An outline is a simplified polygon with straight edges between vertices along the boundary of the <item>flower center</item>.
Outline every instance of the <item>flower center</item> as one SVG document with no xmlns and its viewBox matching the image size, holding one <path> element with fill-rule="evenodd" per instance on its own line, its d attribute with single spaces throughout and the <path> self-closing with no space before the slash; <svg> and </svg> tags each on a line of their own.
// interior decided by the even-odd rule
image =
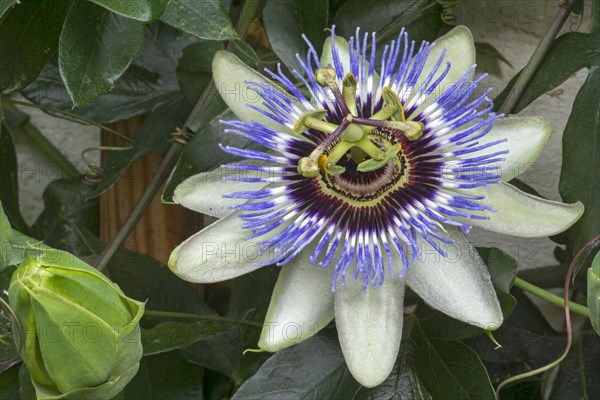
<svg viewBox="0 0 600 400">
<path fill-rule="evenodd" d="M 345 116 L 338 125 L 325 120 L 327 110 L 319 110 L 304 114 L 297 122 L 293 130 L 294 134 L 300 134 L 308 129 L 316 129 L 329 135 L 309 156 L 301 159 L 298 164 L 298 170 L 304 177 L 315 177 L 319 175 L 343 175 L 348 167 L 353 168 L 348 173 L 369 184 L 360 189 L 351 190 L 351 192 L 362 191 L 375 185 L 375 191 L 386 185 L 382 177 L 397 178 L 393 172 L 403 173 L 400 143 L 396 140 L 382 140 L 385 132 L 397 132 L 404 135 L 409 140 L 417 140 L 423 133 L 423 124 L 416 121 L 407 121 L 401 101 L 390 87 L 383 88 L 382 96 L 385 106 L 369 118 L 357 117 L 356 91 L 357 81 L 353 74 L 348 73 L 344 79 L 342 92 L 338 87 L 335 69 L 328 67 L 316 70 L 315 76 L 318 83 L 332 91 L 336 102 Z M 375 171 L 379 171 L 374 182 L 367 178 Z M 354 164 L 346 165 L 349 157 Z M 347 190 L 356 185 L 347 184 Z M 339 181 L 345 181 L 343 177 Z"/>
<path fill-rule="evenodd" d="M 354 148 L 338 160 L 337 166 L 344 170 L 338 174 L 333 174 L 321 170 L 319 184 L 324 192 L 335 194 L 356 205 L 362 205 L 376 200 L 389 191 L 402 186 L 408 181 L 409 162 L 405 155 L 400 152 L 385 162 L 382 166 L 371 171 L 359 171 L 358 168 L 368 156 L 358 148 Z M 368 138 L 376 147 L 382 149 L 400 146 L 399 137 L 401 133 L 387 129 L 376 128 L 369 133 Z"/>
</svg>

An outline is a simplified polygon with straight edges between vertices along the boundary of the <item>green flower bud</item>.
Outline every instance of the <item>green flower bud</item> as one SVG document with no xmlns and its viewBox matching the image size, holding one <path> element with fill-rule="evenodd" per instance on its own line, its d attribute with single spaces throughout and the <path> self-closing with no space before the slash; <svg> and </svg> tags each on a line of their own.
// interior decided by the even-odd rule
<svg viewBox="0 0 600 400">
<path fill-rule="evenodd" d="M 22 324 L 24 337 L 22 357 L 35 387 L 38 399 L 74 398 L 79 399 L 106 399 L 116 396 L 136 374 L 142 354 L 139 323 L 144 311 L 144 304 L 126 297 L 120 288 L 95 269 L 69 253 L 53 249 L 49 249 L 34 255 L 26 254 L 24 261 L 13 274 L 9 289 L 9 302 Z"/>
</svg>

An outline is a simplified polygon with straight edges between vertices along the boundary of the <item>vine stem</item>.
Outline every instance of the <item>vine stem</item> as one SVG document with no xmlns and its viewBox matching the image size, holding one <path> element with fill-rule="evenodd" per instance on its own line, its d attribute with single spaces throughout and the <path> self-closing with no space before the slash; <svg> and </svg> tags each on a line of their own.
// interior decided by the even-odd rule
<svg viewBox="0 0 600 400">
<path fill-rule="evenodd" d="M 499 113 L 506 114 L 510 113 L 523 93 L 531 79 L 534 75 L 546 54 L 550 48 L 556 36 L 566 21 L 574 6 L 576 0 L 567 0 L 569 1 L 559 0 L 559 9 L 556 14 L 554 19 L 546 31 L 540 42 L 509 93 L 504 102 L 499 109 Z"/>
<path fill-rule="evenodd" d="M 144 310 L 144 317 L 171 318 L 188 319 L 199 320 L 203 320 L 221 322 L 239 323 L 245 325 L 260 328 L 262 328 L 263 324 L 259 322 L 248 320 L 238 320 L 233 318 L 214 315 L 198 314 L 175 312 L 164 311 L 150 310 Z"/>
<path fill-rule="evenodd" d="M 161 187 L 163 182 L 169 173 L 174 167 L 184 146 L 179 141 L 174 140 L 165 157 L 135 206 L 115 235 L 103 250 L 95 262 L 95 266 L 98 270 L 103 271 L 120 246 L 130 234 L 137 224 L 154 197 Z M 205 111 L 216 94 L 216 87 L 214 81 L 211 79 L 188 117 L 183 125 L 184 131 Z M 245 0 L 236 28 L 237 33 L 240 38 L 244 37 L 251 23 L 260 10 L 262 2 L 258 0 Z"/>
<path fill-rule="evenodd" d="M 518 277 L 515 280 L 514 285 L 524 291 L 534 295 L 550 303 L 559 307 L 563 307 L 564 305 L 563 298 L 530 283 Z M 575 303 L 570 301 L 569 304 L 570 309 L 574 312 L 588 318 L 590 317 L 590 313 L 588 308 L 580 304 Z"/>
<path fill-rule="evenodd" d="M 565 325 L 567 336 L 567 342 L 564 351 L 558 359 L 546 365 L 531 371 L 511 377 L 501 382 L 496 389 L 496 399 L 499 400 L 500 393 L 501 389 L 507 385 L 525 378 L 531 377 L 547 371 L 553 368 L 562 362 L 568 354 L 572 343 L 572 329 L 570 311 L 571 303 L 569 300 L 569 290 L 574 270 L 580 265 L 579 260 L 590 248 L 600 243 L 600 236 L 597 236 L 591 240 L 577 252 L 569 267 L 565 278 L 563 298 L 563 303 L 565 318 Z M 584 257 L 584 261 L 589 254 L 588 252 Z"/>
</svg>

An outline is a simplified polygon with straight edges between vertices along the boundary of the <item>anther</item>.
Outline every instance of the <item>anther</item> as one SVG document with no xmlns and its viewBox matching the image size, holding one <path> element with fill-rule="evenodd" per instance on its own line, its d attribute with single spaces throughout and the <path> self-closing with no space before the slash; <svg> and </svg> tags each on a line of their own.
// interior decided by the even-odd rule
<svg viewBox="0 0 600 400">
<path fill-rule="evenodd" d="M 345 115 L 351 114 L 349 109 L 339 88 L 337 84 L 337 79 L 335 69 L 332 67 L 325 67 L 316 70 L 315 75 L 315 79 L 318 84 L 324 87 L 329 87 L 333 94 L 335 98 L 337 103 L 341 109 L 342 113 Z"/>
<path fill-rule="evenodd" d="M 382 97 L 385 104 L 393 106 L 395 110 L 391 116 L 392 120 L 406 122 L 406 118 L 404 108 L 401 101 L 394 91 L 389 87 L 385 86 L 382 91 Z"/>
<path fill-rule="evenodd" d="M 391 146 L 389 150 L 385 154 L 383 158 L 377 159 L 372 159 L 365 161 L 361 163 L 357 166 L 357 171 L 364 172 L 373 171 L 383 167 L 392 159 L 398 154 L 402 147 L 398 144 L 394 144 L 396 145 Z"/>
<path fill-rule="evenodd" d="M 327 114 L 327 110 L 317 110 L 315 111 L 306 113 L 301 116 L 296 123 L 292 130 L 295 135 L 299 135 L 309 129 L 314 129 L 330 134 L 336 130 L 338 126 L 323 120 Z"/>
<path fill-rule="evenodd" d="M 345 77 L 343 81 L 342 89 L 342 93 L 344 100 L 350 111 L 354 115 L 358 115 L 356 99 L 357 87 L 358 83 L 355 77 L 352 73 L 348 73 Z"/>
</svg>

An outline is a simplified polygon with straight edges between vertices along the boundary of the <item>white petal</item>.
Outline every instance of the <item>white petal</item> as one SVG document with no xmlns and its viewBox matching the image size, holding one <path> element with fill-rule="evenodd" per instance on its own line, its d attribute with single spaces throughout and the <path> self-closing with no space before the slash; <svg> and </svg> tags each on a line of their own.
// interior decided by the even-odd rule
<svg viewBox="0 0 600 400">
<path fill-rule="evenodd" d="M 179 277 L 190 282 L 205 283 L 211 283 L 234 278 L 253 271 L 259 268 L 256 263 L 265 261 L 266 254 L 260 255 L 256 254 L 261 247 L 256 243 L 261 239 L 244 240 L 250 235 L 250 231 L 241 229 L 241 221 L 235 213 L 208 226 L 182 243 L 171 253 L 168 264 L 169 268 Z"/>
<path fill-rule="evenodd" d="M 448 73 L 432 93 L 418 109 L 415 115 L 432 103 L 454 84 L 460 80 L 464 75 L 475 63 L 475 49 L 473 36 L 468 28 L 464 26 L 457 26 L 450 31 L 445 35 L 437 39 L 434 46 L 429 55 L 422 72 L 417 81 L 416 89 L 420 88 L 425 80 L 436 64 L 444 49 L 446 49 L 446 53 L 443 61 L 436 75 L 439 76 L 444 69 L 447 62 L 451 62 L 451 67 Z"/>
<path fill-rule="evenodd" d="M 564 231 L 574 224 L 584 212 L 584 206 L 580 202 L 569 204 L 547 200 L 526 193 L 507 183 L 502 182 L 491 185 L 489 189 L 483 187 L 469 190 L 462 190 L 463 193 L 471 195 L 485 195 L 485 199 L 478 202 L 488 205 L 497 212 L 485 211 L 476 214 L 488 216 L 489 220 L 459 218 L 462 222 L 488 230 L 504 234 L 522 237 L 547 237 Z"/>
<path fill-rule="evenodd" d="M 389 278 L 381 287 L 375 288 L 370 287 L 364 292 L 362 279 L 354 280 L 348 279 L 343 286 L 337 285 L 334 300 L 336 325 L 342 350 L 349 369 L 355 379 L 362 385 L 366 387 L 373 387 L 384 381 L 390 373 L 396 360 L 400 345 L 403 321 L 403 304 L 405 283 L 403 279 L 397 278 Z"/>
<path fill-rule="evenodd" d="M 502 312 L 487 269 L 480 257 L 465 237 L 457 228 L 446 226 L 447 232 L 444 236 L 455 241 L 453 244 L 442 244 L 441 246 L 447 253 L 447 258 L 441 255 L 422 238 L 417 239 L 421 254 L 409 265 L 407 275 L 407 283 L 428 305 L 454 318 L 485 329 L 495 329 L 499 327 L 503 320 Z"/>
<path fill-rule="evenodd" d="M 480 156 L 492 152 L 502 151 L 508 149 L 509 153 L 501 156 L 505 160 L 498 163 L 499 169 L 502 173 L 504 181 L 508 181 L 522 173 L 538 158 L 549 139 L 552 131 L 550 124 L 546 121 L 542 119 L 534 117 L 514 117 L 510 116 L 495 121 L 493 128 L 489 133 L 476 141 L 481 145 L 506 138 L 508 141 L 477 152 L 463 155 L 458 157 L 463 159 Z"/>
<path fill-rule="evenodd" d="M 215 170 L 201 173 L 190 177 L 177 186 L 174 192 L 173 201 L 195 211 L 208 215 L 220 218 L 230 215 L 235 211 L 229 208 L 247 201 L 244 199 L 235 199 L 223 198 L 224 195 L 228 195 L 234 192 L 260 190 L 269 184 L 266 182 L 257 182 L 255 183 L 234 181 L 223 179 L 228 176 L 238 176 L 242 172 L 244 177 L 264 177 L 266 173 L 259 171 L 252 171 L 219 167 Z M 254 162 L 248 160 L 240 162 L 244 164 L 250 163 L 255 164 Z M 233 166 L 240 163 L 227 164 Z"/>
<path fill-rule="evenodd" d="M 264 325 L 258 345 L 262 349 L 274 352 L 300 342 L 312 336 L 327 325 L 334 317 L 332 284 L 333 268 L 323 268 L 317 265 L 310 264 L 309 258 L 314 248 L 309 246 L 292 261 L 284 266 L 278 278 L 265 319 Z"/>
<path fill-rule="evenodd" d="M 250 89 L 247 81 L 262 84 L 266 84 L 284 94 L 287 93 L 279 85 L 249 67 L 236 56 L 229 52 L 222 50 L 215 54 L 212 67 L 213 77 L 216 87 L 224 101 L 239 119 L 245 122 L 255 121 L 273 129 L 281 131 L 290 131 L 287 128 L 268 117 L 253 109 L 246 105 L 251 104 L 264 110 L 268 110 L 263 104 L 262 98 L 254 91 Z"/>
</svg>

